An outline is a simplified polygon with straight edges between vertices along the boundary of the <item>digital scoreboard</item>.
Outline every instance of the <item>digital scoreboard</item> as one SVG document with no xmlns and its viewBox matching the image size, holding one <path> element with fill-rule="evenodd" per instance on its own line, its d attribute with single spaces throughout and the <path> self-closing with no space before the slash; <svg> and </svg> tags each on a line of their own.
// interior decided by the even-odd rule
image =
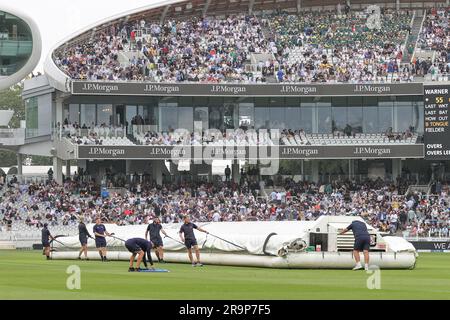
<svg viewBox="0 0 450 320">
<path fill-rule="evenodd" d="M 450 160 L 450 121 L 449 116 L 450 94 L 450 85 L 424 85 L 424 134 L 425 156 L 425 160 Z"/>
</svg>

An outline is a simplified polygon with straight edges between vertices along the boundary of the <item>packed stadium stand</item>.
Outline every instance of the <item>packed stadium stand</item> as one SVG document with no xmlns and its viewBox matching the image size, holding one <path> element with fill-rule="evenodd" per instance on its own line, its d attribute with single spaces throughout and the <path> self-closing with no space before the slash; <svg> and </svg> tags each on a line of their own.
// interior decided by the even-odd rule
<svg viewBox="0 0 450 320">
<path fill-rule="evenodd" d="M 450 65 L 448 5 L 445 1 L 396 1 L 276 0 L 168 0 L 105 19 L 66 38 L 55 47 L 45 62 L 45 74 L 25 81 L 23 93 L 27 128 L 0 130 L 10 136 L 22 130 L 20 144 L 0 139 L 1 147 L 17 152 L 17 171 L 0 177 L 0 228 L 26 237 L 48 222 L 53 234 L 74 234 L 78 217 L 83 216 L 89 224 L 97 216 L 118 225 L 143 224 L 158 215 L 166 223 L 179 221 L 187 213 L 197 222 L 288 220 L 314 220 L 323 215 L 368 215 L 373 226 L 386 233 L 415 237 L 449 237 L 449 211 L 450 153 L 434 157 L 426 153 L 427 124 L 432 114 L 426 114 L 427 99 L 448 89 Z M 35 179 L 23 174 L 24 155 L 30 154 L 53 157 L 53 172 Z M 179 162 L 172 153 L 176 146 L 200 146 L 200 157 L 194 154 Z M 247 146 L 270 147 L 258 149 L 255 157 Z M 269 172 L 270 160 L 277 164 L 277 172 Z M 444 138 L 436 145 L 447 143 Z"/>
<path fill-rule="evenodd" d="M 2 229 L 20 232 L 34 232 L 47 222 L 55 234 L 74 234 L 80 215 L 89 223 L 101 215 L 105 221 L 122 225 L 146 223 L 157 215 L 164 223 L 179 222 L 185 214 L 189 214 L 196 222 L 251 221 L 314 220 L 323 215 L 357 215 L 364 212 L 368 214 L 372 225 L 384 232 L 394 234 L 403 232 L 407 236 L 448 237 L 450 227 L 448 185 L 438 185 L 436 197 L 429 197 L 417 192 L 409 194 L 401 194 L 402 185 L 409 183 L 400 179 L 395 183 L 387 183 L 380 180 L 357 183 L 350 181 L 342 181 L 337 183 L 316 184 L 285 179 L 279 188 L 261 189 L 259 183 L 250 176 L 242 178 L 239 184 L 220 183 L 216 184 L 202 183 L 193 183 L 169 184 L 159 187 L 138 178 L 124 195 L 112 194 L 107 196 L 99 192 L 99 186 L 91 182 L 83 182 L 84 177 L 76 175 L 73 180 L 67 180 L 62 186 L 54 183 L 22 185 L 13 182 L 3 185 L 0 208 Z"/>
<path fill-rule="evenodd" d="M 354 82 L 402 82 L 415 81 L 416 76 L 448 74 L 448 26 L 443 25 L 448 18 L 448 9 L 430 10 L 423 23 L 423 27 L 417 44 L 420 49 L 432 49 L 435 53 L 430 60 L 403 61 L 416 13 L 411 9 L 400 10 L 382 8 L 378 23 L 366 23 L 371 11 L 353 11 L 347 8 L 296 13 L 280 9 L 268 14 L 263 11 L 252 14 L 233 14 L 194 16 L 165 19 L 163 23 L 155 20 L 151 13 L 144 13 L 134 20 L 112 22 L 92 34 L 62 46 L 55 51 L 53 62 L 72 79 L 91 80 L 124 80 L 162 82 L 260 83 L 265 82 Z"/>
</svg>

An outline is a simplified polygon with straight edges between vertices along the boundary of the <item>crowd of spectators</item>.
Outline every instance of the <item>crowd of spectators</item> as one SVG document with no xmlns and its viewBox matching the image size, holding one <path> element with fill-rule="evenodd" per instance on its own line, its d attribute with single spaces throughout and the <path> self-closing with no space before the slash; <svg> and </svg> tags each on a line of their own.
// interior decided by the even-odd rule
<svg viewBox="0 0 450 320">
<path fill-rule="evenodd" d="M 411 16 L 408 11 L 398 11 L 384 10 L 380 16 L 382 25 L 376 26 L 370 26 L 368 22 L 369 14 L 358 12 L 349 12 L 345 14 L 329 11 L 315 12 L 304 15 L 280 14 L 269 17 L 264 21 L 272 32 L 270 40 L 270 50 L 277 58 L 278 66 L 274 71 L 279 82 L 366 82 L 382 80 L 394 74 L 402 81 L 412 81 L 412 75 L 410 65 L 402 66 L 403 46 L 410 29 Z"/>
<path fill-rule="evenodd" d="M 425 18 L 421 32 L 419 35 L 418 44 L 418 48 L 425 50 L 431 50 L 435 51 L 435 58 L 433 64 L 429 58 L 428 61 L 428 69 L 434 81 L 434 77 L 440 74 L 450 74 L 450 28 L 449 23 L 450 11 L 450 7 L 446 8 L 434 9 L 429 9 Z"/>
<path fill-rule="evenodd" d="M 417 193 L 406 196 L 399 193 L 403 185 L 409 182 L 399 179 L 394 183 L 389 183 L 379 179 L 362 183 L 348 181 L 320 184 L 305 182 L 295 182 L 290 179 L 283 180 L 280 186 L 274 188 L 271 180 L 263 181 L 242 171 L 239 183 L 226 181 L 213 183 L 197 182 L 183 182 L 159 186 L 153 183 L 137 180 L 128 186 L 128 191 L 123 194 L 110 194 L 91 181 L 76 176 L 59 185 L 52 181 L 47 183 L 23 185 L 17 183 L 11 184 L 2 191 L 0 206 L 0 219 L 5 223 L 22 223 L 39 228 L 46 221 L 50 226 L 65 225 L 76 225 L 79 217 L 83 217 L 88 224 L 100 216 L 107 222 L 121 225 L 146 223 L 156 216 L 160 217 L 164 223 L 181 222 L 182 216 L 188 214 L 195 222 L 299 220 L 314 220 L 323 215 L 345 215 L 354 216 L 362 214 L 367 216 L 370 224 L 382 231 L 394 234 L 405 232 L 410 236 L 447 236 L 450 221 L 449 188 L 448 184 L 439 184 L 438 193 L 430 197 Z"/>
<path fill-rule="evenodd" d="M 275 145 L 310 145 L 315 144 L 311 134 L 307 133 L 302 129 L 282 129 L 277 134 L 276 130 L 256 130 L 232 129 L 220 131 L 221 130 L 208 130 L 191 132 L 183 129 L 175 130 L 171 129 L 167 131 L 161 132 L 154 130 L 145 130 L 138 132 L 145 126 L 138 126 L 130 128 L 129 130 L 133 137 L 133 142 L 126 137 L 126 128 L 119 126 L 107 126 L 106 124 L 86 126 L 86 125 L 81 126 L 76 123 L 72 124 L 65 122 L 62 128 L 62 132 L 63 136 L 68 138 L 72 143 L 80 145 L 98 145 L 113 144 L 117 145 L 124 144 L 128 145 L 132 144 L 154 146 L 165 146 L 188 145 L 196 146 L 201 145 L 219 146 L 262 145 L 266 146 Z M 375 134 L 366 134 L 359 132 L 358 128 L 353 128 L 348 124 L 343 130 L 335 130 L 330 134 L 323 134 L 321 135 L 334 138 L 357 139 L 364 139 L 369 140 L 376 137 L 378 141 L 381 137 L 385 143 L 395 142 L 402 142 L 414 136 L 414 128 L 410 128 L 403 132 L 393 132 L 392 128 L 388 128 L 385 133 Z"/>
<path fill-rule="evenodd" d="M 267 45 L 257 18 L 253 16 L 230 16 L 224 19 L 194 17 L 185 21 L 166 20 L 163 25 L 148 21 L 139 21 L 116 24 L 107 29 L 100 32 L 93 38 L 79 44 L 62 48 L 56 54 L 55 61 L 58 66 L 74 79 L 102 80 L 149 80 L 159 82 L 178 82 L 185 81 L 200 82 L 247 81 L 251 75 L 247 75 L 244 69 L 244 64 L 249 58 L 250 53 L 263 50 Z M 129 61 L 128 65 L 124 66 L 120 64 L 119 53 L 125 50 L 138 52 Z M 138 33 L 144 33 L 145 36 L 137 38 Z"/>
<path fill-rule="evenodd" d="M 227 130 L 223 131 L 217 130 L 208 130 L 200 132 L 190 132 L 186 130 L 178 130 L 160 133 L 155 131 L 149 131 L 143 134 L 139 134 L 135 135 L 137 141 L 144 145 L 194 145 L 232 146 L 239 145 L 275 145 L 269 131 L 261 132 L 263 131 L 236 129 L 238 130 Z"/>
<path fill-rule="evenodd" d="M 57 66 L 73 79 L 92 80 L 124 80 L 166 82 L 242 82 L 249 83 L 272 82 L 350 82 L 395 81 L 412 81 L 416 74 L 421 75 L 433 71 L 434 64 L 419 60 L 412 63 L 402 64 L 404 46 L 411 29 L 412 11 L 382 9 L 380 25 L 372 25 L 368 22 L 371 12 L 335 11 L 307 12 L 297 15 L 279 12 L 269 15 L 232 15 L 225 17 L 193 17 L 182 20 L 167 19 L 164 23 L 142 20 L 119 22 L 102 29 L 84 40 L 63 46 L 55 51 L 54 60 Z M 448 15 L 446 10 L 445 17 L 437 22 L 433 19 L 428 19 L 423 31 L 427 42 L 439 47 L 440 55 L 447 54 L 442 45 L 443 22 Z M 252 54 L 265 54 L 265 61 L 260 61 L 256 70 L 246 68 Z M 433 40 L 428 40 L 431 34 Z"/>
</svg>

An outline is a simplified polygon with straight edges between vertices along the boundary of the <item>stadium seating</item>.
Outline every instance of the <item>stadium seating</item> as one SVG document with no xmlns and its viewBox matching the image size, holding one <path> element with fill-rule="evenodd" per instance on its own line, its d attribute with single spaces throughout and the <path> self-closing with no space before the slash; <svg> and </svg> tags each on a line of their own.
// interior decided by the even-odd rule
<svg viewBox="0 0 450 320">
<path fill-rule="evenodd" d="M 302 130 L 296 130 L 288 129 L 282 130 L 279 138 L 271 135 L 270 131 L 266 132 L 255 130 L 231 130 L 224 132 L 214 130 L 201 133 L 178 130 L 171 132 L 159 132 L 151 130 L 147 131 L 138 130 L 142 126 L 135 126 L 133 132 L 131 140 L 126 136 L 123 128 L 109 128 L 104 126 L 100 128 L 96 127 L 82 130 L 70 128 L 65 130 L 65 134 L 71 143 L 81 145 L 129 146 L 134 145 L 163 146 L 188 145 L 196 146 L 201 145 L 208 146 L 227 146 L 262 145 L 266 146 L 273 145 L 301 146 L 310 145 L 326 145 L 359 144 L 365 145 L 386 144 L 414 144 L 418 142 L 419 134 L 410 132 L 386 133 L 355 133 L 347 134 L 337 131 L 333 133 L 306 133 Z"/>
<path fill-rule="evenodd" d="M 448 23 L 450 15 L 450 8 L 441 8 L 439 9 L 429 9 L 423 23 L 423 26 L 418 38 L 417 47 L 421 50 L 427 51 L 430 58 L 428 61 L 420 58 L 415 61 L 418 69 L 426 69 L 430 75 L 432 81 L 448 81 L 450 73 L 450 52 L 449 54 L 450 29 Z M 425 70 L 421 71 L 426 74 Z"/>
<path fill-rule="evenodd" d="M 411 196 L 399 194 L 400 185 L 412 183 L 399 178 L 395 184 L 379 180 L 369 180 L 358 184 L 351 181 L 340 181 L 336 183 L 315 184 L 303 181 L 295 182 L 289 179 L 280 182 L 278 186 L 264 189 L 259 197 L 255 197 L 253 191 L 243 184 L 239 192 L 231 190 L 228 184 L 218 183 L 213 185 L 205 183 L 179 184 L 170 183 L 158 188 L 153 184 L 140 183 L 140 194 L 136 194 L 134 186 L 124 195 L 116 194 L 110 198 L 98 198 L 95 192 L 87 191 L 98 189 L 93 182 L 67 181 L 61 186 L 55 183 L 41 184 L 15 185 L 5 189 L 3 195 L 4 200 L 0 205 L 0 224 L 10 219 L 14 236 L 26 242 L 33 237 L 39 239 L 39 231 L 43 223 L 48 223 L 53 235 L 68 235 L 77 233 L 77 217 L 82 213 L 87 223 L 92 222 L 99 213 L 107 221 L 121 225 L 146 223 L 155 215 L 155 206 L 166 209 L 161 218 L 163 223 L 178 222 L 183 214 L 190 214 L 194 221 L 244 221 L 267 220 L 314 220 L 323 215 L 356 215 L 362 212 L 367 212 L 371 224 L 383 231 L 393 233 L 400 229 L 405 236 L 448 237 L 450 224 L 448 206 L 449 184 L 442 184 L 442 193 L 433 198 L 416 193 Z M 345 192 L 350 192 L 349 197 L 344 197 Z M 81 189 L 85 190 L 82 195 L 78 193 Z M 9 240 L 0 236 L 0 240 Z M 88 203 L 95 203 L 94 208 Z M 124 213 L 131 210 L 132 214 Z"/>
<path fill-rule="evenodd" d="M 397 139 L 391 139 L 383 133 L 365 134 L 356 133 L 354 136 L 339 135 L 327 134 L 312 134 L 308 135 L 308 141 L 313 145 L 339 145 L 344 144 L 367 145 L 372 145 L 395 144 L 413 144 L 417 142 L 418 136 L 417 134 L 413 134 L 408 137 L 404 137 Z"/>
<path fill-rule="evenodd" d="M 286 82 L 394 82 L 413 81 L 418 69 L 413 65 L 401 62 L 412 19 L 411 11 L 397 11 L 386 9 L 382 15 L 380 30 L 367 25 L 367 13 L 338 14 L 334 11 L 309 12 L 298 15 L 283 13 L 259 16 L 231 15 L 223 18 L 213 17 L 200 18 L 196 17 L 181 21 L 169 19 L 162 24 L 146 20 L 114 24 L 91 37 L 60 48 L 55 52 L 54 61 L 59 68 L 73 79 L 90 80 L 122 80 L 168 82 L 225 82 L 229 83 Z M 250 67 L 256 56 L 267 59 Z"/>
</svg>

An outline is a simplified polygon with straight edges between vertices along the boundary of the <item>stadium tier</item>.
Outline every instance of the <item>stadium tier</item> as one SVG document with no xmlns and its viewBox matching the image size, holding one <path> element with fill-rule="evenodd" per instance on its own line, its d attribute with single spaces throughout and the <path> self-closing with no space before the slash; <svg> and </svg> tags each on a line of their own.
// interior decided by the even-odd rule
<svg viewBox="0 0 450 320">
<path fill-rule="evenodd" d="M 376 23 L 368 22 L 374 15 L 370 8 L 365 11 L 329 10 L 293 12 L 289 10 L 258 11 L 253 7 L 254 12 L 245 14 L 197 15 L 179 18 L 167 16 L 156 21 L 152 11 L 142 12 L 138 19 L 112 20 L 89 34 L 85 33 L 65 43 L 54 51 L 53 62 L 69 79 L 90 80 L 169 82 L 220 83 L 303 83 L 326 82 L 338 83 L 395 82 L 412 82 L 429 75 L 433 77 L 445 76 L 449 74 L 447 44 L 448 31 L 445 22 L 448 18 L 447 9 L 432 10 L 424 19 L 416 11 L 382 8 Z M 421 49 L 431 49 L 437 51 L 438 57 L 404 59 L 410 39 L 413 26 L 415 21 L 422 22 L 423 27 L 417 42 Z"/>
<path fill-rule="evenodd" d="M 176 223 L 187 213 L 196 221 L 315 220 L 321 216 L 367 214 L 373 226 L 386 233 L 410 236 L 448 237 L 448 187 L 450 167 L 449 88 L 449 8 L 445 1 L 395 2 L 358 0 L 345 5 L 336 1 L 269 1 L 171 0 L 133 10 L 99 22 L 61 41 L 51 52 L 45 62 L 44 74 L 24 81 L 25 128 L 0 129 L 1 148 L 18 152 L 16 175 L 9 174 L 1 180 L 3 201 L 0 206 L 4 227 L 26 234 L 46 223 L 72 234 L 76 217 L 83 215 L 88 223 L 99 214 L 107 221 L 122 225 L 143 224 L 158 215 L 167 223 Z M 24 155 L 40 155 L 53 157 L 52 170 L 40 177 L 26 176 L 23 169 Z"/>
</svg>

